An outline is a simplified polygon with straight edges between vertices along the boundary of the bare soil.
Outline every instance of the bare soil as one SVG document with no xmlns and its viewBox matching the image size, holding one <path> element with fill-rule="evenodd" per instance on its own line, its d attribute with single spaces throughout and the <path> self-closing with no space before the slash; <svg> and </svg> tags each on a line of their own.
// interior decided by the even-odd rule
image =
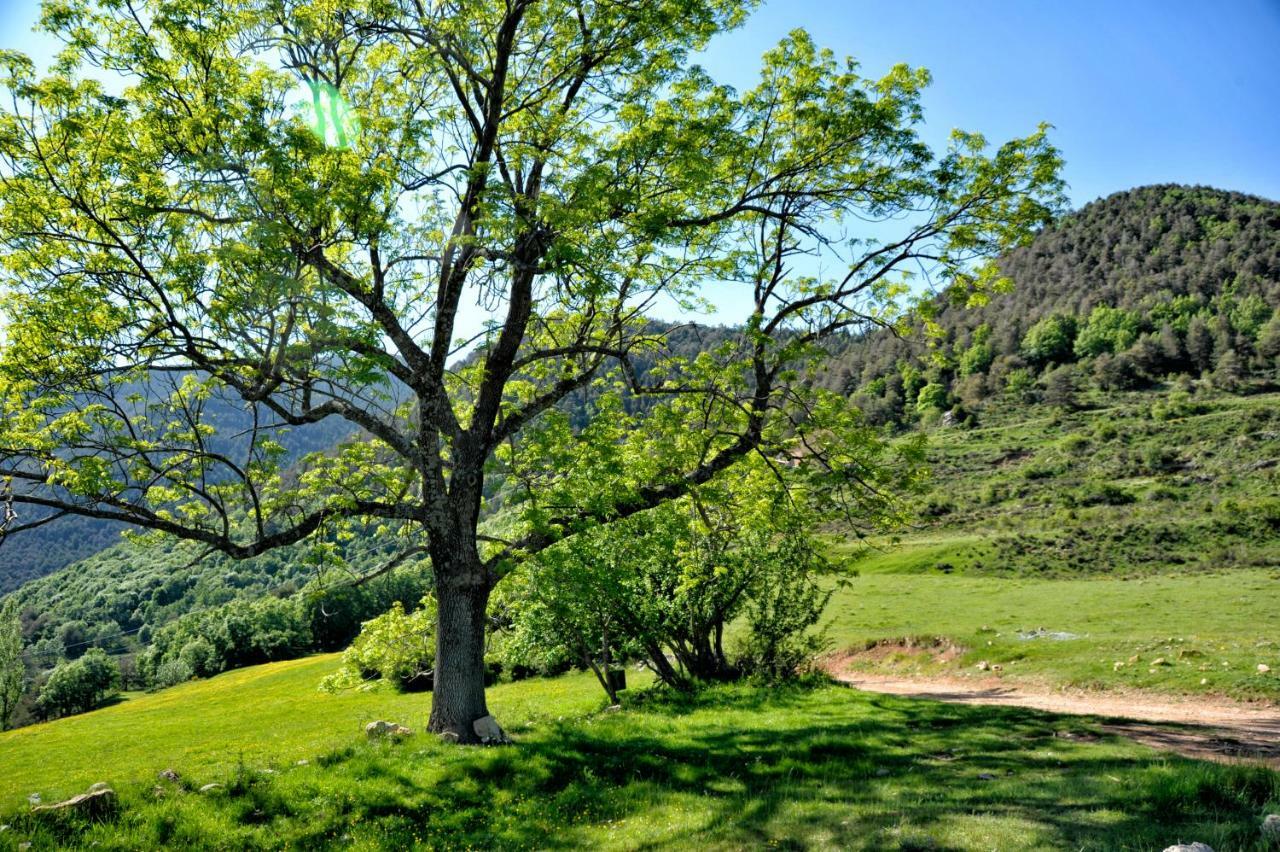
<svg viewBox="0 0 1280 852">
<path fill-rule="evenodd" d="M 1060 714 L 1099 717 L 1104 731 L 1189 757 L 1224 762 L 1258 762 L 1280 770 L 1280 706 L 1259 704 L 1246 704 L 1215 696 L 1174 696 L 1146 693 L 1100 692 L 1053 690 L 1031 684 L 1015 683 L 1000 678 L 906 677 L 850 670 L 847 657 L 831 657 L 826 664 L 827 671 L 841 681 L 865 691 L 964 704 L 1025 707 Z"/>
</svg>

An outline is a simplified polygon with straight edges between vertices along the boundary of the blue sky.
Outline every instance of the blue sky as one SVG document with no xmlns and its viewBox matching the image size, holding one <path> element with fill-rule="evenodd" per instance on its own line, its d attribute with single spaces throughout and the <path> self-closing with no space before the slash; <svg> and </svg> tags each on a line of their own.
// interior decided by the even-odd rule
<svg viewBox="0 0 1280 852">
<path fill-rule="evenodd" d="M 864 76 L 879 76 L 897 62 L 927 67 L 935 79 L 925 98 L 927 140 L 939 147 L 953 127 L 982 132 L 993 143 L 1031 132 L 1041 120 L 1055 125 L 1053 139 L 1064 154 L 1069 197 L 1074 207 L 1121 190 L 1152 183 L 1204 184 L 1280 200 L 1280 0 L 1219 0 L 1216 4 L 1186 0 L 1075 0 L 1069 3 L 1046 0 L 771 0 L 755 13 L 744 27 L 717 40 L 700 59 L 715 78 L 743 89 L 754 83 L 760 55 L 793 28 L 805 27 L 819 44 L 859 59 Z M 38 0 L 0 0 L 0 46 L 47 55 L 51 47 L 28 34 L 38 14 Z M 708 286 L 702 293 L 718 307 L 710 318 L 727 323 L 741 320 L 735 298 Z M 467 325 L 478 327 L 484 313 L 468 310 Z M 660 313 L 682 313 L 668 305 Z"/>
<path fill-rule="evenodd" d="M 701 60 L 717 78 L 741 87 L 750 86 L 762 53 L 793 27 L 803 27 L 838 54 L 857 57 L 866 75 L 878 75 L 898 61 L 931 69 L 935 81 L 926 97 L 928 138 L 941 142 L 953 126 L 981 132 L 994 142 L 1027 133 L 1042 119 L 1056 125 L 1054 139 L 1065 155 L 1070 197 L 1075 206 L 1128 187 L 1157 182 L 1201 183 L 1280 199 L 1280 0 L 1222 0 L 1216 4 L 1183 0 L 1087 0 L 1068 3 L 1033 0 L 908 0 L 895 2 L 856 0 L 772 0 L 755 13 L 745 27 L 717 41 Z M 0 0 L 0 47 L 25 49 L 38 55 L 49 50 L 28 33 L 39 9 L 36 0 Z"/>
</svg>

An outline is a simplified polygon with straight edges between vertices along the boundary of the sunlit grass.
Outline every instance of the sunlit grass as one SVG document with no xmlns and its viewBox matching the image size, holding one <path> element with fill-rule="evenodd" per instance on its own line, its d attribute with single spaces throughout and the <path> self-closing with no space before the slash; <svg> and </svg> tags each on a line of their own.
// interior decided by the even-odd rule
<svg viewBox="0 0 1280 852">
<path fill-rule="evenodd" d="M 1088 729 L 1081 722 L 1018 709 L 955 706 L 868 695 L 832 685 L 806 688 L 719 687 L 689 698 L 631 692 L 623 712 L 605 713 L 598 687 L 581 675 L 494 688 L 491 703 L 519 740 L 512 748 L 451 747 L 421 733 L 399 744 L 367 743 L 355 722 L 374 715 L 419 722 L 426 705 L 421 697 L 378 694 L 334 698 L 313 693 L 310 682 L 334 661 L 317 659 L 250 670 L 28 731 L 27 737 L 0 739 L 0 761 L 30 776 L 9 791 L 51 790 L 56 778 L 108 779 L 123 794 L 120 814 L 101 824 L 34 822 L 12 803 L 0 846 L 33 840 L 37 846 L 64 843 L 105 848 L 205 847 L 236 848 L 563 848 L 1064 849 L 1151 849 L 1193 837 L 1221 849 L 1258 849 L 1258 824 L 1266 811 L 1280 809 L 1280 781 L 1267 770 L 1209 765 L 1167 757 L 1117 738 L 1065 739 L 1058 733 Z M 129 731 L 134 743 L 105 764 L 103 738 Z M 157 783 L 153 771 L 177 753 L 182 784 Z M 227 786 L 203 795 L 197 788 L 214 780 Z M 164 698 L 166 725 L 151 726 Z"/>
</svg>

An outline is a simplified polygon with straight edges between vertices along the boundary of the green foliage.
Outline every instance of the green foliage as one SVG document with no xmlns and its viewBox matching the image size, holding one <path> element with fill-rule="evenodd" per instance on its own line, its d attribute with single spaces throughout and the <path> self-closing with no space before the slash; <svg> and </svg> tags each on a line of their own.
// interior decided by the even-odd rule
<svg viewBox="0 0 1280 852">
<path fill-rule="evenodd" d="M 337 661 L 321 657 L 224 674 L 165 695 L 135 697 L 107 710 L 54 723 L 44 736 L 0 736 L 0 812 L 13 840 L 42 848 L 195 848 L 217 843 L 237 847 L 476 848 L 799 848 L 896 849 L 913 844 L 953 849 L 1160 849 L 1177 837 L 1194 837 L 1221 849 L 1248 849 L 1257 842 L 1259 816 L 1280 806 L 1275 773 L 1258 767 L 1214 764 L 1158 753 L 1092 725 L 1028 710 L 955 705 L 868 694 L 836 685 L 772 687 L 721 685 L 690 695 L 648 693 L 625 701 L 620 712 L 602 713 L 599 692 L 589 677 L 576 676 L 499 685 L 491 691 L 494 711 L 520 737 L 517 749 L 458 749 L 421 734 L 398 746 L 362 741 L 353 721 L 384 717 L 417 727 L 423 698 L 381 691 L 322 694 L 313 685 Z M 52 824 L 29 814 L 25 796 L 38 790 L 48 802 L 73 794 L 106 779 L 120 795 L 122 819 Z M 1004 597 L 986 588 L 980 597 L 964 588 L 949 617 L 969 623 L 969 611 Z M 157 771 L 178 767 L 183 780 L 155 795 Z M 1075 593 L 1067 605 L 1038 589 L 1046 610 L 1079 610 Z M 1060 819 L 1061 810 L 1102 817 Z M 224 785 L 210 794 L 194 792 L 209 782 Z"/>
<path fill-rule="evenodd" d="M 320 685 L 323 690 L 333 692 L 355 688 L 369 688 L 379 679 L 402 691 L 417 691 L 430 686 L 436 648 L 436 613 L 435 598 L 428 596 L 423 598 L 419 607 L 407 615 L 399 601 L 389 611 L 364 623 L 359 634 L 342 656 L 342 667 L 335 673 L 325 678 Z"/>
<path fill-rule="evenodd" d="M 1073 410 L 1079 406 L 1078 394 L 1079 388 L 1078 375 L 1075 365 L 1065 364 L 1055 368 L 1044 374 L 1043 379 L 1044 390 L 1043 399 L 1046 404 L 1065 410 Z"/>
<path fill-rule="evenodd" d="M 1053 314 L 1032 325 L 1023 338 L 1021 346 L 1021 354 L 1034 364 L 1043 366 L 1052 363 L 1063 363 L 1071 358 L 1077 329 L 1077 321 L 1073 316 L 1065 314 Z"/>
<path fill-rule="evenodd" d="M 1092 357 L 1105 353 L 1118 353 L 1128 349 L 1133 344 L 1141 330 L 1141 319 L 1136 312 L 1115 308 L 1105 305 L 1098 305 L 1091 312 L 1080 328 L 1074 342 L 1074 354 L 1079 357 Z"/>
<path fill-rule="evenodd" d="M 947 407 L 948 399 L 948 393 L 945 385 L 930 382 L 921 387 L 916 397 L 916 411 L 922 416 L 926 416 L 939 413 Z"/>
<path fill-rule="evenodd" d="M 23 646 L 17 601 L 11 596 L 0 601 L 0 731 L 7 728 L 23 692 L 26 672 L 26 667 L 22 656 Z"/>
<path fill-rule="evenodd" d="M 1063 203 L 1061 160 L 1044 123 L 1003 144 L 957 129 L 935 153 L 920 135 L 927 71 L 898 64 L 876 79 L 795 29 L 764 54 L 757 83 L 741 90 L 718 84 L 692 59 L 713 37 L 738 25 L 753 5 L 727 0 L 316 6 L 302 11 L 218 0 L 203 8 L 135 12 L 116 5 L 51 9 L 40 25 L 68 46 L 46 74 L 18 52 L 0 54 L 0 82 L 13 108 L 0 113 L 0 264 L 6 345 L 0 355 L 0 451 L 26 478 L 14 501 L 113 519 L 245 559 L 306 541 L 311 565 L 335 565 L 340 543 L 373 526 L 414 553 L 428 547 L 442 613 L 468 606 L 470 619 L 444 620 L 437 664 L 457 706 L 436 695 L 437 726 L 460 727 L 482 712 L 483 601 L 517 561 L 588 529 L 676 500 L 754 454 L 773 459 L 803 430 L 813 446 L 838 433 L 808 418 L 831 405 L 812 391 L 812 375 L 832 336 L 899 322 L 912 275 L 924 271 L 954 305 L 979 305 L 1008 286 L 993 259 L 1031 239 Z M 702 285 L 715 279 L 757 288 L 740 328 L 724 345 L 687 361 L 670 355 L 642 311 L 667 300 L 697 308 Z M 226 664 L 296 654 L 309 640 L 283 609 L 251 627 L 255 638 L 206 636 Z M 840 226 L 864 218 L 900 225 L 903 232 L 845 241 L 847 269 L 800 273 L 793 257 L 828 251 Z M 479 292 L 509 307 L 472 339 L 471 356 L 456 364 L 459 306 Z M 329 420 L 354 428 L 337 445 L 291 461 L 283 437 Z M 865 430 L 822 448 L 828 471 L 845 472 L 867 452 Z M 556 404 L 593 385 L 600 392 L 585 425 L 552 413 Z M 637 389 L 633 352 L 660 352 L 644 406 L 625 405 Z M 241 404 L 251 423 L 238 431 L 215 417 L 215 399 Z M 296 109 L 288 92 L 308 87 L 313 109 Z M 504 491 L 500 517 L 481 513 L 487 499 Z"/>
<path fill-rule="evenodd" d="M 970 346 L 961 355 L 959 361 L 959 374 L 965 376 L 986 372 L 990 367 L 995 355 L 995 351 L 990 341 L 991 335 L 991 329 L 989 325 L 984 323 L 976 328 L 973 333 Z"/>
<path fill-rule="evenodd" d="M 90 711 L 99 706 L 118 691 L 120 683 L 120 667 L 100 649 L 95 648 L 73 661 L 62 663 L 55 668 L 41 689 L 37 705 L 42 716 L 49 718 Z"/>
<path fill-rule="evenodd" d="M 536 649 L 564 648 L 571 659 L 598 671 L 635 654 L 671 686 L 686 687 L 695 682 L 727 678 L 746 672 L 770 678 L 791 677 L 818 645 L 808 632 L 818 619 L 828 596 L 820 584 L 825 565 L 807 530 L 815 518 L 805 506 L 805 490 L 783 490 L 767 466 L 745 464 L 736 469 L 732 487 L 701 488 L 692 497 L 579 536 L 544 552 L 521 570 L 527 600 L 520 608 L 514 625 L 516 664 L 528 666 Z M 742 649 L 735 653 L 726 639 L 733 630 L 741 633 Z"/>
<path fill-rule="evenodd" d="M 1151 403 L 1149 412 L 1152 419 L 1158 421 L 1168 421 L 1190 417 L 1205 413 L 1207 409 L 1206 404 L 1193 398 L 1188 392 L 1176 390 L 1171 392 L 1166 396 Z"/>
</svg>

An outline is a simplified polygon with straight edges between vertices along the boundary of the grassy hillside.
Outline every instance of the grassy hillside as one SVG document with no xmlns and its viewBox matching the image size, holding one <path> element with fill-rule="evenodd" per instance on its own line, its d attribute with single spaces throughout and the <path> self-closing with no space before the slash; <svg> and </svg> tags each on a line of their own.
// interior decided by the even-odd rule
<svg viewBox="0 0 1280 852">
<path fill-rule="evenodd" d="M 1003 406 L 992 410 L 978 429 L 934 429 L 930 434 L 935 475 L 932 489 L 919 503 L 921 531 L 969 539 L 955 544 L 934 568 L 1004 576 L 1134 576 L 1183 571 L 1213 571 L 1244 567 L 1280 567 L 1280 393 L 1238 396 L 1198 390 L 1194 395 L 1163 387 L 1146 392 L 1082 394 L 1082 410 L 1066 412 L 1051 406 Z"/>
<path fill-rule="evenodd" d="M 971 671 L 980 660 L 1004 664 L 1004 675 L 1079 686 L 1221 693 L 1242 697 L 1280 699 L 1280 468 L 1280 395 L 1190 397 L 1172 410 L 1169 390 L 1094 396 L 1091 409 L 1066 413 L 1047 407 L 1006 407 L 977 429 L 937 428 L 930 434 L 936 470 L 932 489 L 918 501 L 922 521 L 898 543 L 880 542 L 881 551 L 836 543 L 859 575 L 828 608 L 832 639 L 841 650 L 882 640 L 936 638 L 963 650 L 944 665 L 923 654 L 868 655 L 865 664 Z"/>
<path fill-rule="evenodd" d="M 398 745 L 366 743 L 359 724 L 377 716 L 418 725 L 427 712 L 429 697 L 369 693 L 336 697 L 315 692 L 315 682 L 336 663 L 332 657 L 318 657 L 229 673 L 78 717 L 0 735 L 0 809 L 11 829 L 0 834 L 0 847 L 67 845 L 151 849 L 163 845 L 229 848 L 635 848 L 1060 849 L 1152 849 L 1191 838 L 1236 851 L 1258 848 L 1258 825 L 1264 813 L 1280 810 L 1280 778 L 1266 770 L 1211 765 L 1160 755 L 1123 740 L 1093 736 L 1087 723 L 1027 711 L 954 706 L 867 695 L 837 686 L 783 691 L 723 686 L 689 700 L 633 692 L 622 713 L 603 713 L 598 688 L 585 676 L 522 682 L 493 689 L 492 707 L 520 741 L 514 748 L 456 748 L 419 734 Z M 121 813 L 104 823 L 36 822 L 23 815 L 23 797 L 38 790 L 47 800 L 106 779 L 123 795 Z M 181 783 L 157 782 L 155 772 L 168 767 L 182 773 Z M 197 788 L 213 781 L 226 786 L 202 795 Z"/>
</svg>

